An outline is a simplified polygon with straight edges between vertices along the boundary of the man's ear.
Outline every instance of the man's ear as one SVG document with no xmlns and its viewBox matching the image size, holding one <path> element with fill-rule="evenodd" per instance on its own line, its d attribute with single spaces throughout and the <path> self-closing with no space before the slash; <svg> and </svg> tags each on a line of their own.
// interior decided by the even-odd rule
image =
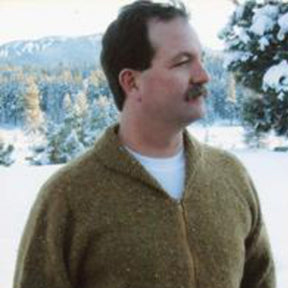
<svg viewBox="0 0 288 288">
<path fill-rule="evenodd" d="M 119 74 L 119 75 L 118 79 L 121 86 L 126 95 L 130 95 L 131 93 L 131 92 L 138 90 L 137 77 L 139 72 L 136 71 L 132 69 L 123 69 Z"/>
</svg>

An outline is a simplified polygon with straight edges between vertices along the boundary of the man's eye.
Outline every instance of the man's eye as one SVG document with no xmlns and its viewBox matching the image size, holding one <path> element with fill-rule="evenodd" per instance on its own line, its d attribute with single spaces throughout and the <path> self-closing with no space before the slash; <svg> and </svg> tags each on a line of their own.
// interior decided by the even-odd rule
<svg viewBox="0 0 288 288">
<path fill-rule="evenodd" d="M 175 64 L 175 67 L 181 66 L 186 64 L 190 63 L 190 60 L 188 59 L 181 61 Z"/>
</svg>

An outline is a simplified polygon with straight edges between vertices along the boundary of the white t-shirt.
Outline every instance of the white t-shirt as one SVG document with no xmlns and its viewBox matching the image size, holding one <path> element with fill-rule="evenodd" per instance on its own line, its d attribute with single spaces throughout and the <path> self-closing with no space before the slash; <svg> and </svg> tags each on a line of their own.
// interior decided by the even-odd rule
<svg viewBox="0 0 288 288">
<path fill-rule="evenodd" d="M 160 184 L 169 195 L 173 198 L 179 200 L 181 199 L 184 191 L 185 177 L 185 160 L 184 149 L 180 149 L 182 150 L 174 156 L 167 158 L 158 158 L 148 157 L 140 154 L 134 151 L 127 147 L 125 147 L 144 167 Z"/>
</svg>

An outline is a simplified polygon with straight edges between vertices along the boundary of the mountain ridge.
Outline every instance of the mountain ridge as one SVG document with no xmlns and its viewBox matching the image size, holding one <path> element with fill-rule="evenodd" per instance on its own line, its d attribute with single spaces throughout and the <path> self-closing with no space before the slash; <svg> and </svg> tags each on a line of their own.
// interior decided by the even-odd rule
<svg viewBox="0 0 288 288">
<path fill-rule="evenodd" d="M 92 35 L 74 37 L 60 36 L 49 36 L 34 40 L 17 40 L 0 45 L 0 66 L 5 65 L 12 65 L 19 66 L 30 65 L 47 66 L 52 67 L 60 64 L 65 65 L 74 66 L 86 64 L 99 65 L 99 59 L 101 48 L 101 44 L 102 34 L 94 34 Z"/>
</svg>

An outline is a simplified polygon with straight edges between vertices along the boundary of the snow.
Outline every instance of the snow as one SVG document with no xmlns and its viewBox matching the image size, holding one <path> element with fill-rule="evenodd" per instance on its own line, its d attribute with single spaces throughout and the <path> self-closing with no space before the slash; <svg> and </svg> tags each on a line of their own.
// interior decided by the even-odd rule
<svg viewBox="0 0 288 288">
<path fill-rule="evenodd" d="M 229 21 L 224 28 L 221 34 L 225 42 L 225 50 L 224 68 L 235 72 L 240 71 L 244 66 L 241 64 L 243 63 L 250 67 L 259 66 L 264 65 L 262 82 L 258 88 L 262 88 L 264 92 L 273 93 L 277 95 L 279 101 L 284 101 L 288 91 L 288 62 L 286 54 L 286 46 L 285 42 L 288 35 L 288 12 L 286 3 L 279 1 L 270 4 L 265 1 L 257 1 L 256 8 L 250 8 L 255 6 L 247 4 L 249 2 L 244 2 L 235 9 L 233 21 Z M 251 83 L 246 80 L 250 77 L 240 72 L 241 83 Z M 275 56 L 271 51 L 276 52 Z M 263 52 L 268 50 L 268 54 Z"/>
<path fill-rule="evenodd" d="M 22 51 L 25 52 L 32 53 L 33 49 L 35 49 L 34 43 L 32 42 L 27 42 L 23 47 Z"/>
<path fill-rule="evenodd" d="M 242 127 L 229 127 L 217 126 L 212 128 L 192 125 L 188 130 L 199 139 L 229 150 L 237 155 L 247 168 L 253 179 L 259 194 L 263 213 L 267 227 L 271 242 L 276 264 L 278 281 L 278 288 L 286 288 L 288 281 L 288 230 L 282 226 L 288 217 L 288 193 L 287 189 L 288 153 L 265 150 L 249 150 L 244 142 Z M 1 198 L 0 207 L 0 224 L 1 228 L 0 241 L 0 287 L 12 288 L 12 282 L 18 246 L 30 208 L 41 186 L 61 165 L 41 166 L 26 166 L 18 162 L 9 168 L 0 167 Z M 21 137 L 19 130 L 18 137 Z"/>
<path fill-rule="evenodd" d="M 4 48 L 0 50 L 0 58 L 4 58 L 8 57 L 8 51 Z"/>
<path fill-rule="evenodd" d="M 67 152 L 63 154 L 66 159 L 72 159 L 74 158 L 78 155 L 82 153 L 86 150 L 84 146 L 79 140 L 79 138 L 75 130 L 72 130 L 71 132 L 65 141 L 64 146 L 66 146 Z"/>
<path fill-rule="evenodd" d="M 230 65 L 239 61 L 241 62 L 245 62 L 249 59 L 255 56 L 250 52 L 234 51 L 232 52 L 227 52 L 225 56 L 223 67 L 226 68 Z"/>
<path fill-rule="evenodd" d="M 262 7 L 263 8 L 255 9 L 254 11 L 255 15 L 259 15 L 257 16 L 261 17 L 261 15 L 265 15 L 269 17 L 274 20 L 277 19 L 277 18 L 279 14 L 279 7 L 275 5 L 271 4 L 269 4 Z"/>
<path fill-rule="evenodd" d="M 259 43 L 260 49 L 262 51 L 264 51 L 267 46 L 269 46 L 269 39 L 268 41 L 267 37 L 263 37 L 265 36 L 261 37 L 258 43 Z"/>
<path fill-rule="evenodd" d="M 280 25 L 280 30 L 277 36 L 277 37 L 280 41 L 284 40 L 285 36 L 288 32 L 288 11 L 287 13 L 282 15 L 279 19 L 278 22 L 279 27 Z"/>
<path fill-rule="evenodd" d="M 288 63 L 285 59 L 278 64 L 273 66 L 268 69 L 263 78 L 263 88 L 266 92 L 269 88 L 274 90 L 277 92 L 282 92 L 280 91 L 288 92 Z"/>
<path fill-rule="evenodd" d="M 237 35 L 239 39 L 239 40 L 245 44 L 246 44 L 251 40 L 249 36 L 246 32 L 244 28 L 243 27 L 235 26 L 234 31 L 236 36 Z"/>
<path fill-rule="evenodd" d="M 3 139 L 7 144 L 11 144 L 15 147 L 15 152 L 13 152 L 13 159 L 17 164 L 21 164 L 23 165 L 27 163 L 26 158 L 30 154 L 29 151 L 29 146 L 30 146 L 34 143 L 35 146 L 38 142 L 38 139 L 29 139 L 23 130 L 19 128 L 7 127 L 4 128 L 6 129 L 0 129 L 0 134 Z M 30 142 L 33 141 L 33 143 Z"/>
<path fill-rule="evenodd" d="M 273 5 L 267 5 L 261 8 L 254 9 L 253 23 L 250 29 L 250 31 L 256 34 L 257 35 L 262 36 L 273 29 L 275 24 L 276 24 L 276 18 L 278 17 L 279 9 L 277 6 Z"/>
<path fill-rule="evenodd" d="M 253 24 L 249 30 L 257 35 L 261 36 L 265 34 L 265 32 L 270 31 L 272 30 L 274 26 L 274 22 L 268 17 L 264 15 L 261 15 L 263 16 L 257 18 L 253 18 Z"/>
<path fill-rule="evenodd" d="M 244 128 L 240 126 L 234 126 L 228 127 L 226 126 L 216 125 L 212 128 L 208 126 L 203 128 L 201 125 L 191 125 L 188 129 L 190 133 L 203 142 L 216 146 L 222 149 L 226 149 L 240 150 L 247 148 L 244 137 Z"/>
<path fill-rule="evenodd" d="M 242 18 L 245 11 L 244 6 L 238 5 L 237 6 L 235 12 L 236 19 L 238 20 Z"/>
</svg>

